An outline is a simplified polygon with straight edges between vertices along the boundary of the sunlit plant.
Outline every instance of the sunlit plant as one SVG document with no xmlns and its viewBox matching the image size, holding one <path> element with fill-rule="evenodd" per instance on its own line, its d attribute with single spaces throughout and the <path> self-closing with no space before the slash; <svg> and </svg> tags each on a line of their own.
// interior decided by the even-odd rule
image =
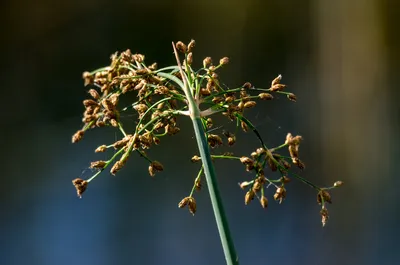
<svg viewBox="0 0 400 265">
<path fill-rule="evenodd" d="M 174 135 L 180 132 L 179 119 L 189 117 L 192 121 L 199 153 L 191 158 L 191 162 L 200 162 L 199 170 L 190 193 L 177 204 L 181 208 L 187 207 L 192 215 L 197 210 L 194 192 L 201 189 L 202 177 L 206 180 L 227 264 L 238 264 L 238 260 L 226 219 L 214 169 L 214 161 L 221 159 L 235 160 L 243 164 L 246 171 L 253 173 L 253 177 L 240 183 L 240 187 L 244 190 L 244 204 L 248 204 L 256 198 L 263 208 L 267 208 L 269 201 L 265 193 L 266 188 L 271 187 L 275 189 L 274 200 L 282 203 L 287 195 L 287 185 L 293 177 L 310 186 L 315 190 L 321 209 L 322 225 L 326 224 L 328 217 L 327 203 L 331 203 L 330 190 L 342 185 L 341 181 L 335 182 L 333 186 L 324 188 L 317 186 L 290 170 L 293 166 L 302 170 L 306 166 L 299 158 L 299 147 L 303 137 L 288 133 L 283 143 L 275 147 L 267 147 L 262 137 L 247 115 L 247 110 L 256 106 L 257 102 L 273 100 L 275 94 L 282 94 L 292 101 L 296 102 L 296 96 L 292 93 L 285 91 L 286 85 L 281 83 L 282 75 L 277 76 L 267 88 L 258 88 L 247 82 L 235 88 L 228 88 L 222 85 L 217 72 L 230 62 L 227 56 L 221 59 L 214 65 L 210 57 L 203 59 L 203 67 L 199 69 L 192 69 L 194 40 L 187 45 L 182 42 L 173 43 L 176 65 L 158 69 L 156 62 L 148 66 L 145 62 L 145 56 L 140 54 L 132 54 L 130 50 L 113 54 L 109 66 L 92 71 L 83 73 L 85 85 L 91 87 L 88 92 L 92 98 L 84 100 L 83 127 L 72 136 L 72 143 L 80 141 L 88 130 L 108 126 L 114 127 L 120 132 L 121 138 L 115 142 L 97 147 L 95 153 L 104 152 L 110 148 L 116 151 L 107 161 L 93 161 L 90 166 L 97 171 L 88 179 L 77 178 L 72 181 L 80 198 L 90 183 L 107 168 L 113 176 L 124 167 L 133 152 L 137 152 L 148 164 L 149 175 L 153 177 L 164 169 L 163 165 L 146 154 L 146 150 L 158 144 L 165 136 Z M 236 132 L 224 131 L 221 135 L 213 133 L 210 129 L 216 126 L 211 118 L 216 115 L 222 115 L 231 121 L 236 121 L 237 129 L 252 133 L 259 141 L 260 145 L 249 155 L 235 155 L 234 152 L 211 155 L 210 148 L 215 149 L 222 145 L 234 146 L 236 141 Z M 134 130 L 129 131 L 124 128 L 119 111 L 126 111 L 118 106 L 119 101 L 123 96 L 131 100 L 130 107 L 138 114 Z M 278 175 L 266 176 L 264 172 L 267 167 Z"/>
</svg>

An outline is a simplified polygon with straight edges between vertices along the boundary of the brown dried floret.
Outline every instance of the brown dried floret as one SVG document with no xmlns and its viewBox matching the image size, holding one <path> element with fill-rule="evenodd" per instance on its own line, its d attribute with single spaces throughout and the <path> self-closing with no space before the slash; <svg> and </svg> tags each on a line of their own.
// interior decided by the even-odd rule
<svg viewBox="0 0 400 265">
<path fill-rule="evenodd" d="M 243 189 L 247 187 L 253 183 L 251 182 L 245 181 L 240 183 L 239 184 L 240 188 Z"/>
<path fill-rule="evenodd" d="M 320 210 L 321 218 L 322 226 L 324 227 L 326 224 L 329 218 L 329 215 L 328 211 L 326 207 L 322 207 L 321 212 Z"/>
<path fill-rule="evenodd" d="M 97 101 L 91 99 L 87 99 L 83 101 L 83 105 L 86 107 L 94 106 L 98 106 L 98 105 Z"/>
<path fill-rule="evenodd" d="M 125 164 L 124 161 L 117 161 L 113 166 L 110 171 L 111 174 L 115 176 L 116 174 L 124 165 Z"/>
<path fill-rule="evenodd" d="M 241 121 L 241 127 L 244 132 L 248 132 L 249 129 L 247 124 L 243 121 Z"/>
<path fill-rule="evenodd" d="M 93 168 L 100 169 L 100 170 L 104 168 L 107 163 L 108 162 L 104 161 L 100 160 L 101 161 L 97 161 L 91 162 L 90 168 Z"/>
<path fill-rule="evenodd" d="M 112 120 L 111 118 L 110 123 L 113 127 L 118 127 L 118 123 L 117 120 L 113 119 Z"/>
<path fill-rule="evenodd" d="M 160 172 L 163 171 L 163 166 L 160 162 L 156 161 L 153 161 L 149 166 L 148 170 L 150 175 L 150 176 L 154 177 L 156 172 Z"/>
<path fill-rule="evenodd" d="M 244 108 L 252 108 L 256 106 L 256 102 L 254 101 L 249 101 L 245 103 L 244 104 Z"/>
<path fill-rule="evenodd" d="M 197 162 L 201 160 L 201 157 L 200 157 L 196 155 L 194 155 L 191 159 L 192 162 Z"/>
<path fill-rule="evenodd" d="M 247 82 L 243 84 L 242 87 L 242 88 L 247 89 L 248 89 L 252 88 L 252 84 L 249 82 Z"/>
<path fill-rule="evenodd" d="M 79 141 L 83 138 L 85 131 L 83 130 L 79 130 L 73 135 L 72 139 L 72 143 L 75 143 Z"/>
<path fill-rule="evenodd" d="M 249 204 L 254 198 L 255 196 L 255 192 L 253 190 L 249 190 L 245 195 L 245 205 Z"/>
<path fill-rule="evenodd" d="M 261 196 L 260 201 L 261 206 L 265 209 L 268 207 L 268 200 L 265 196 Z"/>
<path fill-rule="evenodd" d="M 84 73 L 83 71 L 82 77 L 84 80 L 84 86 L 86 86 L 92 84 L 93 84 L 94 80 L 94 76 L 93 75 L 86 71 Z"/>
<path fill-rule="evenodd" d="M 187 51 L 190 52 L 192 52 L 193 48 L 194 48 L 196 43 L 195 44 L 195 40 L 192 39 L 189 43 L 187 47 Z"/>
<path fill-rule="evenodd" d="M 269 157 L 268 155 L 267 160 L 268 165 L 272 171 L 277 171 L 277 167 L 278 168 L 275 162 L 271 157 L 270 155 Z"/>
<path fill-rule="evenodd" d="M 343 185 L 344 184 L 343 181 L 337 181 L 334 183 L 334 187 L 339 187 Z"/>
<path fill-rule="evenodd" d="M 94 99 L 98 100 L 100 97 L 99 93 L 94 89 L 90 89 L 88 92 Z"/>
<path fill-rule="evenodd" d="M 296 95 L 292 93 L 288 93 L 287 96 L 288 99 L 294 102 L 298 101 L 297 100 L 297 99 Z"/>
<path fill-rule="evenodd" d="M 254 182 L 253 185 L 252 189 L 255 193 L 256 192 L 260 191 L 263 183 L 257 178 Z"/>
<path fill-rule="evenodd" d="M 190 213 L 193 215 L 195 214 L 196 210 L 196 202 L 194 198 L 192 197 L 185 197 L 179 202 L 178 207 L 181 208 L 186 207 L 184 206 L 188 205 Z"/>
<path fill-rule="evenodd" d="M 261 93 L 257 96 L 262 100 L 272 100 L 273 98 L 273 96 L 271 94 L 267 93 Z"/>
<path fill-rule="evenodd" d="M 189 198 L 191 197 L 186 197 L 184 198 L 179 202 L 178 207 L 181 208 L 185 207 L 189 202 Z"/>
<path fill-rule="evenodd" d="M 283 84 L 276 84 L 272 86 L 271 86 L 269 90 L 273 92 L 277 91 L 281 91 L 287 86 Z"/>
<path fill-rule="evenodd" d="M 220 59 L 220 65 L 225 65 L 229 63 L 229 58 L 228 57 L 224 57 Z"/>
<path fill-rule="evenodd" d="M 192 52 L 189 52 L 186 59 L 187 64 L 190 65 L 193 63 L 193 56 Z"/>
<path fill-rule="evenodd" d="M 254 165 L 254 162 L 251 158 L 243 156 L 243 157 L 240 158 L 240 162 L 244 164 L 245 165 Z"/>
<path fill-rule="evenodd" d="M 207 57 L 203 59 L 203 67 L 205 68 L 209 66 L 212 62 L 212 61 L 211 57 Z"/>
<path fill-rule="evenodd" d="M 282 178 L 280 179 L 282 183 L 286 184 L 290 182 L 292 180 L 288 177 L 286 176 L 282 176 L 284 177 L 280 177 Z"/>
<path fill-rule="evenodd" d="M 113 112 L 115 108 L 115 107 L 111 101 L 111 100 L 107 98 L 103 100 L 101 101 L 103 102 L 101 102 L 104 108 L 109 111 Z"/>
<path fill-rule="evenodd" d="M 130 140 L 132 137 L 132 135 L 128 135 L 126 136 L 122 139 L 114 143 L 113 146 L 116 149 L 118 149 L 123 147 L 127 145 L 127 144 Z"/>
<path fill-rule="evenodd" d="M 214 134 L 209 134 L 208 137 L 208 142 L 210 146 L 210 147 L 215 148 L 213 147 L 219 146 L 223 144 L 222 138 L 218 135 Z"/>
<path fill-rule="evenodd" d="M 195 187 L 197 191 L 200 191 L 202 186 L 201 183 L 201 178 L 199 177 L 198 176 L 195 180 Z"/>
<path fill-rule="evenodd" d="M 189 200 L 188 204 L 189 210 L 189 211 L 193 216 L 196 213 L 197 207 L 195 199 L 192 197 L 190 197 Z"/>
<path fill-rule="evenodd" d="M 179 41 L 176 43 L 176 49 L 181 52 L 184 53 L 188 52 L 187 51 L 187 47 L 183 42 Z"/>
<path fill-rule="evenodd" d="M 322 201 L 330 203 L 332 203 L 331 196 L 329 192 L 325 190 L 322 190 L 318 192 L 317 197 L 317 201 L 319 205 L 320 203 L 321 205 Z"/>
<path fill-rule="evenodd" d="M 77 192 L 78 197 L 80 197 L 81 198 L 84 191 L 87 189 L 88 183 L 87 181 L 80 178 L 77 178 L 73 180 L 72 183 L 75 187 Z"/>
<path fill-rule="evenodd" d="M 277 84 L 280 84 L 281 78 L 282 80 L 282 75 L 280 74 L 274 79 L 273 80 L 271 83 L 271 86 L 273 86 Z"/>
<path fill-rule="evenodd" d="M 101 152 L 102 152 L 106 151 L 107 147 L 106 145 L 102 145 L 98 147 L 97 147 L 95 151 L 96 153 Z"/>
<path fill-rule="evenodd" d="M 286 195 L 286 189 L 283 187 L 278 187 L 273 197 L 274 197 L 274 200 L 278 201 L 279 199 L 279 203 L 283 203 L 281 202 L 285 199 Z"/>
</svg>

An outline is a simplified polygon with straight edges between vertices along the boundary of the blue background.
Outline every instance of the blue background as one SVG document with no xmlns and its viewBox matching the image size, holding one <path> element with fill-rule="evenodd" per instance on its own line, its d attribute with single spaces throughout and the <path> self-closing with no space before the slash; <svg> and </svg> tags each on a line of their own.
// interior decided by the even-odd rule
<svg viewBox="0 0 400 265">
<path fill-rule="evenodd" d="M 189 193 L 199 165 L 190 163 L 190 157 L 197 153 L 190 120 L 180 119 L 181 133 L 167 139 L 148 153 L 165 165 L 165 171 L 152 178 L 147 175 L 147 163 L 135 155 L 115 178 L 105 173 L 92 182 L 81 200 L 77 198 L 71 179 L 91 176 L 88 166 L 91 161 L 108 158 L 108 154 L 96 154 L 92 151 L 99 145 L 112 143 L 120 135 L 111 129 L 89 131 L 82 142 L 71 144 L 71 136 L 81 126 L 82 100 L 87 97 L 81 76 L 82 72 L 107 65 L 111 54 L 129 48 L 134 52 L 144 53 L 149 63 L 156 61 L 161 67 L 174 63 L 171 41 L 196 39 L 195 62 L 199 64 L 205 56 L 212 56 L 216 62 L 224 56 L 229 56 L 232 62 L 219 73 L 227 85 L 233 87 L 249 81 L 259 87 L 268 87 L 273 78 L 281 73 L 290 91 L 299 97 L 295 104 L 282 97 L 258 106 L 251 113 L 253 120 L 270 147 L 282 144 L 287 132 L 304 136 L 300 151 L 307 168 L 301 174 L 318 185 L 327 186 L 338 180 L 346 182 L 343 187 L 332 192 L 333 204 L 328 206 L 331 217 L 326 227 L 322 228 L 314 190 L 296 180 L 289 184 L 287 198 L 281 206 L 272 200 L 273 190 L 269 188 L 270 207 L 264 211 L 256 201 L 246 207 L 243 202 L 244 193 L 236 184 L 251 177 L 240 164 L 226 161 L 215 163 L 220 186 L 236 247 L 242 264 L 394 264 L 399 260 L 398 239 L 400 215 L 397 200 L 398 181 L 396 166 L 399 156 L 399 39 L 396 26 L 399 22 L 399 2 L 390 0 L 348 1 L 117 1 L 37 1 L 17 0 L 0 3 L 1 36 L 1 120 L 0 264 L 44 265 L 89 264 L 225 264 L 207 190 L 196 194 L 198 213 L 193 217 L 184 209 L 177 209 L 178 202 Z M 235 154 L 249 154 L 259 144 L 252 134 L 239 134 Z M 222 119 L 223 126 L 234 126 Z"/>
</svg>

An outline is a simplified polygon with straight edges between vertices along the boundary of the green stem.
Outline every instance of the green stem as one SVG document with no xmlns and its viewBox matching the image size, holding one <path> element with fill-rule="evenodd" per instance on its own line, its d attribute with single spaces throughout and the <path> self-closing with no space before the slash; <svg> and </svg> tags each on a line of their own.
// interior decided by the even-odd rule
<svg viewBox="0 0 400 265">
<path fill-rule="evenodd" d="M 217 180 L 211 156 L 200 115 L 200 111 L 191 92 L 192 90 L 189 85 L 185 74 L 182 69 L 177 51 L 176 51 L 175 44 L 172 42 L 174 51 L 184 84 L 183 89 L 188 101 L 190 116 L 192 120 L 197 142 L 203 165 L 205 175 L 213 209 L 225 257 L 227 265 L 237 265 L 239 264 L 237 255 L 234 246 L 231 234 L 229 228 L 222 201 L 217 184 Z"/>
</svg>

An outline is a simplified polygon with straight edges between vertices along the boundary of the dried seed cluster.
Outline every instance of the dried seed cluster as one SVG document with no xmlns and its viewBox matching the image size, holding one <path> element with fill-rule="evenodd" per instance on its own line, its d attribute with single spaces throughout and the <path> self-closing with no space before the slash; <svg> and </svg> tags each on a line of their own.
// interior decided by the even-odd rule
<svg viewBox="0 0 400 265">
<path fill-rule="evenodd" d="M 174 47 L 185 59 L 176 65 L 159 69 L 156 63 L 146 64 L 144 55 L 132 53 L 129 49 L 121 53 L 112 54 L 109 66 L 90 72 L 83 72 L 84 85 L 88 87 L 89 98 L 83 101 L 84 110 L 82 119 L 83 125 L 72 137 L 72 143 L 80 142 L 89 129 L 105 127 L 114 127 L 121 132 L 121 138 L 112 143 L 99 145 L 95 150 L 96 153 L 105 152 L 110 149 L 114 149 L 114 155 L 107 161 L 100 160 L 91 162 L 90 167 L 98 170 L 89 180 L 75 179 L 73 183 L 79 197 L 86 189 L 88 184 L 105 169 L 109 167 L 111 175 L 116 175 L 125 165 L 132 152 L 136 152 L 149 163 L 148 169 L 149 175 L 153 177 L 164 169 L 161 163 L 148 157 L 146 151 L 155 145 L 159 145 L 163 136 L 179 134 L 178 116 L 189 115 L 188 101 L 194 100 L 200 110 L 201 119 L 208 143 L 211 148 L 216 149 L 221 146 L 234 146 L 237 141 L 235 133 L 224 131 L 220 134 L 210 132 L 215 124 L 210 115 L 221 114 L 232 121 L 236 121 L 240 130 L 254 132 L 262 144 L 249 156 L 234 156 L 231 152 L 220 155 L 213 155 L 213 159 L 237 159 L 245 166 L 245 170 L 254 173 L 254 179 L 240 183 L 240 187 L 247 190 L 245 196 L 245 204 L 249 204 L 254 198 L 258 198 L 263 209 L 268 207 L 268 199 L 265 194 L 266 188 L 271 185 L 276 188 L 273 198 L 281 204 L 286 197 L 286 185 L 290 180 L 288 176 L 292 165 L 304 170 L 305 165 L 299 158 L 299 147 L 302 137 L 288 134 L 285 143 L 275 148 L 267 148 L 257 130 L 246 116 L 247 110 L 257 106 L 257 102 L 274 99 L 273 94 L 282 94 L 292 101 L 298 100 L 294 94 L 285 91 L 287 86 L 281 83 L 282 79 L 281 74 L 274 78 L 268 88 L 259 88 L 248 82 L 232 89 L 221 85 L 218 71 L 230 62 L 229 57 L 223 57 L 214 64 L 211 57 L 204 58 L 200 69 L 193 70 L 195 41 L 191 40 L 187 45 L 179 40 Z M 331 202 L 328 190 L 342 185 L 341 181 L 335 182 L 334 186 L 322 189 L 296 175 L 292 175 L 316 189 L 318 201 L 322 206 L 323 224 L 328 218 L 325 202 Z M 196 202 L 193 196 L 194 190 L 201 190 L 201 181 L 203 166 L 195 179 L 191 193 L 178 204 L 180 208 L 187 206 L 193 215 L 196 211 Z M 281 173 L 278 179 L 267 178 L 264 172 L 266 168 Z M 128 124 L 136 124 L 135 128 L 128 131 L 123 125 L 126 113 L 129 117 Z M 289 157 L 277 153 L 284 147 L 288 147 Z M 192 162 L 202 161 L 200 156 L 192 156 Z M 135 99 L 127 105 L 122 106 L 127 99 Z M 132 115 L 136 121 L 132 122 Z"/>
</svg>

